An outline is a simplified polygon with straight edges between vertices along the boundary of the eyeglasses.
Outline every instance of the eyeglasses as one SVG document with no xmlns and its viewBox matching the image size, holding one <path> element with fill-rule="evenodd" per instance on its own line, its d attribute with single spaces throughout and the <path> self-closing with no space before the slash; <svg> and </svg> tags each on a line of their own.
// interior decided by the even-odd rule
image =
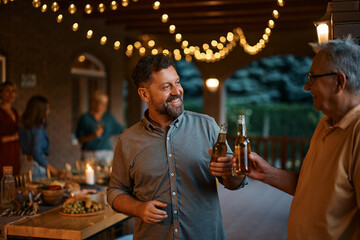
<svg viewBox="0 0 360 240">
<path fill-rule="evenodd" d="M 326 76 L 335 75 L 339 73 L 331 72 L 333 73 L 321 74 L 317 75 L 313 75 L 310 73 L 307 74 L 308 81 L 311 86 L 312 82 L 312 79 Z"/>
</svg>

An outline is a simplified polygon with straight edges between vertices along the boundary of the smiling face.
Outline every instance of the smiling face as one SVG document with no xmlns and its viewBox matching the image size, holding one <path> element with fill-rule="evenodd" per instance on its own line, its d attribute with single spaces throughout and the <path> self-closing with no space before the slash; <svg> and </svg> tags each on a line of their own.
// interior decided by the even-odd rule
<svg viewBox="0 0 360 240">
<path fill-rule="evenodd" d="M 337 96 L 336 92 L 337 88 L 337 82 L 336 80 L 338 76 L 336 74 L 334 75 L 325 76 L 312 79 L 312 83 L 306 82 L 303 89 L 310 91 L 313 98 L 314 105 L 315 109 L 322 111 L 326 116 L 332 116 L 334 111 L 336 110 L 337 104 Z M 312 64 L 310 70 L 310 74 L 315 75 L 326 74 L 331 72 L 327 67 L 329 64 L 324 56 L 320 53 L 315 56 Z"/>
<path fill-rule="evenodd" d="M 183 89 L 180 83 L 180 79 L 176 71 L 173 66 L 168 67 L 157 72 L 152 72 L 152 79 L 150 85 L 145 88 L 140 88 L 139 93 L 143 100 L 148 103 L 150 118 L 156 121 L 164 118 L 168 120 L 173 120 L 180 116 L 184 109 L 183 104 Z"/>
</svg>

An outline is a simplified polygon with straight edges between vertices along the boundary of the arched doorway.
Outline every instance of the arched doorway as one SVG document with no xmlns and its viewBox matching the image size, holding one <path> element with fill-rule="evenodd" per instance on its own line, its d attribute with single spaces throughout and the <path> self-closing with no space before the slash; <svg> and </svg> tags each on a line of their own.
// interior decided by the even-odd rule
<svg viewBox="0 0 360 240">
<path fill-rule="evenodd" d="M 73 61 L 71 65 L 72 91 L 72 131 L 74 132 L 78 120 L 81 114 L 89 110 L 91 94 L 97 89 L 100 89 L 107 93 L 108 84 L 107 79 L 107 75 L 104 64 L 100 60 L 94 56 L 88 53 L 82 53 L 76 57 Z M 73 134 L 72 140 L 73 144 L 77 144 L 77 140 Z"/>
</svg>

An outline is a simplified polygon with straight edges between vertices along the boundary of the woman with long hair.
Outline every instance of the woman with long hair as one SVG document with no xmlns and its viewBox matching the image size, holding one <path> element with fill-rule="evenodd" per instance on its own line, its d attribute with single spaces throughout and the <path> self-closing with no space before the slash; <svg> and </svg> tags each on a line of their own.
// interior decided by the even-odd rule
<svg viewBox="0 0 360 240">
<path fill-rule="evenodd" d="M 37 95 L 30 98 L 27 104 L 24 112 L 21 118 L 21 124 L 19 128 L 19 135 L 21 148 L 24 155 L 24 159 L 21 163 L 20 173 L 25 174 L 31 169 L 34 180 L 46 177 L 46 168 L 49 168 L 52 175 L 59 177 L 59 171 L 55 167 L 50 164 L 46 158 L 48 156 L 49 142 L 48 136 L 46 131 L 47 123 L 47 117 L 50 112 L 50 109 L 48 101 L 44 96 Z"/>
<path fill-rule="evenodd" d="M 20 165 L 20 148 L 18 132 L 19 120 L 19 116 L 17 111 L 12 105 L 16 99 L 17 95 L 17 89 L 15 83 L 7 81 L 8 82 L 1 83 L 0 88 L 0 148 L 0 179 L 2 175 L 3 166 L 13 166 L 13 174 L 15 175 L 19 173 Z"/>
</svg>

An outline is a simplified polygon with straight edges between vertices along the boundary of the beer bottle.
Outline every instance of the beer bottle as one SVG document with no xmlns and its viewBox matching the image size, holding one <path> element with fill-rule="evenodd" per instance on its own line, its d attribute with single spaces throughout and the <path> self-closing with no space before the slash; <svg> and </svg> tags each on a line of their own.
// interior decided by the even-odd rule
<svg viewBox="0 0 360 240">
<path fill-rule="evenodd" d="M 251 151 L 251 147 L 249 138 L 247 136 L 245 117 L 245 115 L 239 115 L 238 120 L 238 127 L 237 138 L 235 142 L 235 149 L 236 167 L 235 169 L 236 173 L 240 174 L 249 173 L 251 170 L 251 164 L 249 161 L 248 156 Z"/>
<path fill-rule="evenodd" d="M 220 133 L 219 133 L 217 142 L 214 145 L 212 150 L 212 154 L 211 161 L 217 161 L 215 160 L 219 157 L 225 157 L 227 152 L 226 139 L 227 130 L 228 126 L 226 123 L 222 123 L 220 127 Z"/>
</svg>

